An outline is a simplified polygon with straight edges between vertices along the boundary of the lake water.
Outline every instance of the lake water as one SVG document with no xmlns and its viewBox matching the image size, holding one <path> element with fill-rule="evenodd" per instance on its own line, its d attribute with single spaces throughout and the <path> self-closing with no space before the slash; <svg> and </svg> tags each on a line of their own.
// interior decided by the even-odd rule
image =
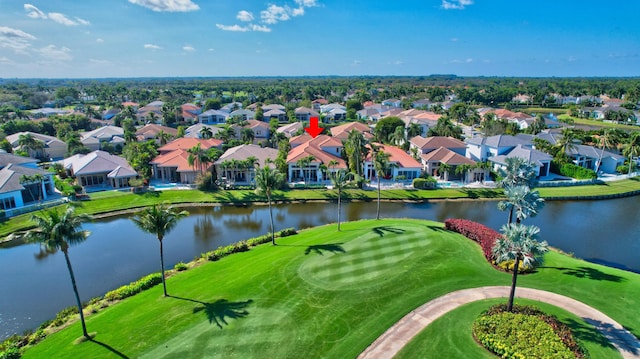
<svg viewBox="0 0 640 359">
<path fill-rule="evenodd" d="M 541 228 L 541 237 L 551 245 L 588 260 L 640 272 L 640 262 L 637 255 L 640 251 L 640 209 L 637 197 L 598 201 L 549 201 L 538 217 L 526 220 L 525 224 L 535 224 Z M 0 338 L 34 328 L 65 307 L 76 305 L 63 255 L 43 252 L 37 244 L 27 244 L 8 248 L 0 248 Z M 70 248 L 69 253 L 82 300 L 86 301 L 149 273 L 159 271 L 159 246 L 156 237 L 142 232 L 126 217 L 113 217 L 84 225 L 92 233 L 86 242 Z M 182 261 L 187 262 L 202 253 L 224 245 L 264 234 L 269 230 L 268 206 L 233 207 L 235 206 L 191 208 L 189 217 L 182 220 L 164 240 L 166 268 L 172 268 L 175 263 Z M 497 210 L 495 201 L 446 201 L 420 204 L 382 203 L 382 217 L 403 217 L 443 221 L 447 218 L 467 218 L 484 224 L 497 230 L 506 222 L 507 213 Z M 274 206 L 274 218 L 276 229 L 291 227 L 300 229 L 336 221 L 336 203 L 307 203 Z M 376 203 L 343 203 L 343 220 L 375 218 Z"/>
</svg>

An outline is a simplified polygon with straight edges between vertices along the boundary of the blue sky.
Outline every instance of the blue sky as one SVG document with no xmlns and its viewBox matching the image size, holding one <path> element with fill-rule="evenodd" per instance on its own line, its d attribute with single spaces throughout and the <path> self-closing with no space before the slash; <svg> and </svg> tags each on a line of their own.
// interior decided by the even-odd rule
<svg viewBox="0 0 640 359">
<path fill-rule="evenodd" d="M 632 0 L 607 2 L 584 0 L 539 1 L 497 0 L 413 0 L 381 1 L 347 0 L 275 0 L 271 1 L 185 0 L 0 0 L 0 78 L 44 77 L 48 78 L 206 76 L 407 75 L 451 74 L 465 76 L 640 76 L 640 1 Z"/>
</svg>

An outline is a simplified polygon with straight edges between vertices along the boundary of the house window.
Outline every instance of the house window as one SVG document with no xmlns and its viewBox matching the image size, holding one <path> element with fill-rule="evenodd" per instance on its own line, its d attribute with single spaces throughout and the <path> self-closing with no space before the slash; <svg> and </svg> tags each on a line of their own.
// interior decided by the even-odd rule
<svg viewBox="0 0 640 359">
<path fill-rule="evenodd" d="M 256 130 L 256 135 L 258 136 L 262 135 L 262 133 L 259 129 L 257 132 Z"/>
<path fill-rule="evenodd" d="M 0 201 L 0 205 L 1 209 L 5 210 L 7 209 L 11 209 L 16 207 L 15 200 L 13 197 L 8 197 L 10 198 L 5 198 Z"/>
</svg>

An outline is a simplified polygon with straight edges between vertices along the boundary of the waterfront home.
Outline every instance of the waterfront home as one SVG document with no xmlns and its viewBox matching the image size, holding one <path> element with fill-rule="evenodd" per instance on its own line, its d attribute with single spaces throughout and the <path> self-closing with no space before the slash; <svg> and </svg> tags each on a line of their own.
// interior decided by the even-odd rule
<svg viewBox="0 0 640 359">
<path fill-rule="evenodd" d="M 212 148 L 216 148 L 221 149 L 223 141 L 216 139 L 204 139 L 189 137 L 184 138 L 179 138 L 166 144 L 158 149 L 159 155 L 151 161 L 153 178 L 159 180 L 166 182 L 177 183 L 177 182 L 187 184 L 194 183 L 199 172 L 196 164 L 189 164 L 189 150 L 199 145 L 203 151 Z M 203 170 L 208 171 L 212 164 L 207 164 Z"/>
<path fill-rule="evenodd" d="M 342 142 L 335 138 L 325 135 L 320 135 L 314 138 L 306 134 L 290 138 L 291 149 L 287 157 L 288 170 L 287 177 L 290 182 L 300 182 L 315 183 L 328 180 L 328 175 L 321 170 L 326 167 L 328 172 L 347 168 L 345 160 L 340 157 L 343 146 Z M 332 161 L 336 161 L 337 165 L 331 166 Z M 302 163 L 309 159 L 308 163 Z"/>
<path fill-rule="evenodd" d="M 255 166 L 263 167 L 267 165 L 274 167 L 273 163 L 267 163 L 270 161 L 275 161 L 278 155 L 278 149 L 265 148 L 252 144 L 244 144 L 230 148 L 214 162 L 215 170 L 218 180 L 224 183 L 232 185 L 248 185 L 254 183 L 255 175 Z"/>
<path fill-rule="evenodd" d="M 505 155 L 519 145 L 530 147 L 533 145 L 532 136 L 523 134 L 519 134 L 515 136 L 507 135 L 498 135 L 486 137 L 481 136 L 470 138 L 465 140 L 467 147 L 466 157 L 470 158 L 478 162 L 486 162 L 490 156 L 491 157 L 501 155 Z"/>
<path fill-rule="evenodd" d="M 474 181 L 482 181 L 485 177 L 484 170 L 477 171 L 475 168 L 469 168 L 465 173 L 460 173 L 457 170 L 458 167 L 464 165 L 473 167 L 477 163 L 471 159 L 461 155 L 453 150 L 444 147 L 440 147 L 427 153 L 420 154 L 420 158 L 424 171 L 430 175 L 441 177 L 444 181 L 457 180 L 467 181 L 471 179 Z M 443 170 L 446 166 L 447 170 Z"/>
<path fill-rule="evenodd" d="M 123 188 L 129 187 L 129 180 L 135 178 L 139 175 L 123 157 L 110 154 L 104 151 L 97 150 L 87 154 L 78 154 L 60 161 L 69 175 L 76 178 L 76 182 L 86 191 L 90 191 Z"/>
<path fill-rule="evenodd" d="M 410 146 L 410 150 L 419 154 L 426 154 L 442 147 L 445 148 L 462 156 L 466 155 L 467 146 L 464 142 L 452 137 L 438 136 L 425 137 L 419 136 L 415 136 L 409 140 Z"/>
<path fill-rule="evenodd" d="M 422 165 L 411 156 L 398 147 L 377 143 L 374 145 L 378 146 L 379 150 L 388 155 L 388 161 L 391 165 L 389 171 L 383 175 L 384 179 L 401 180 L 411 180 L 419 177 L 422 171 Z M 365 180 L 377 180 L 377 175 L 374 164 L 373 152 L 369 151 L 364 163 L 364 174 Z"/>
<path fill-rule="evenodd" d="M 593 170 L 595 171 L 598 166 L 598 172 L 601 172 L 611 174 L 616 173 L 616 168 L 624 164 L 626 157 L 619 155 L 607 150 L 602 151 L 601 149 L 586 145 L 575 145 L 572 147 L 567 149 L 566 153 L 570 158 L 572 163 L 581 167 Z M 598 163 L 602 154 L 602 158 L 599 168 Z"/>
<path fill-rule="evenodd" d="M 42 170 L 37 166 L 38 160 L 34 158 L 24 157 L 0 152 L 0 210 L 3 210 L 8 217 L 16 210 L 40 200 L 47 200 L 50 195 L 54 193 L 54 186 L 53 173 Z"/>
<path fill-rule="evenodd" d="M 519 144 L 517 146 L 505 154 L 493 156 L 488 158 L 488 161 L 492 163 L 493 167 L 496 171 L 501 168 L 506 168 L 506 158 L 522 158 L 528 163 L 534 165 L 536 176 L 537 178 L 549 176 L 550 172 L 551 161 L 554 160 L 552 156 L 544 152 Z"/>
</svg>

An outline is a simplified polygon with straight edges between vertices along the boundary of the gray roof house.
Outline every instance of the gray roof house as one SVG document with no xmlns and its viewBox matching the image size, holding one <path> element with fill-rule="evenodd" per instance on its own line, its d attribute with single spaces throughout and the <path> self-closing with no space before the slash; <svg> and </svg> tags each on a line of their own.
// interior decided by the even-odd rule
<svg viewBox="0 0 640 359">
<path fill-rule="evenodd" d="M 616 168 L 619 166 L 624 164 L 625 158 L 624 156 L 616 154 L 606 150 L 604 152 L 600 149 L 591 146 L 583 145 L 574 145 L 574 147 L 567 149 L 566 153 L 571 159 L 574 164 L 595 171 L 602 152 L 602 160 L 597 172 L 612 173 L 616 173 Z"/>
<path fill-rule="evenodd" d="M 63 160 L 61 162 L 70 175 L 76 177 L 77 182 L 87 190 L 103 190 L 107 189 L 129 187 L 128 180 L 139 176 L 136 172 L 123 157 L 112 155 L 104 151 L 94 151 L 88 154 L 78 154 Z"/>
<path fill-rule="evenodd" d="M 101 144 L 108 143 L 114 145 L 119 144 L 124 145 L 124 130 L 122 127 L 112 126 L 104 126 L 99 128 L 92 131 L 81 134 L 81 138 L 80 141 L 87 147 L 92 150 L 98 150 L 101 148 Z"/>
<path fill-rule="evenodd" d="M 545 152 L 526 147 L 520 144 L 519 144 L 506 154 L 489 157 L 488 161 L 494 165 L 494 170 L 506 166 L 506 158 L 521 158 L 525 160 L 529 163 L 534 164 L 537 168 L 536 177 L 544 177 L 549 176 L 550 167 L 553 157 Z"/>
<path fill-rule="evenodd" d="M 528 147 L 532 147 L 532 137 L 528 135 L 519 134 L 515 136 L 507 135 L 499 135 L 487 137 L 475 137 L 465 140 L 467 144 L 467 151 L 466 156 L 476 161 L 483 162 L 487 161 L 491 157 L 501 155 L 505 155 L 517 146 L 522 145 Z"/>
<path fill-rule="evenodd" d="M 29 204 L 39 200 L 47 200 L 54 191 L 53 178 L 53 174 L 36 167 L 37 159 L 18 156 L 4 153 L 0 153 L 0 210 L 5 210 L 5 215 L 10 216 L 19 213 L 13 213 L 17 210 Z M 43 181 L 25 181 L 24 176 L 33 176 L 41 174 Z"/>
<path fill-rule="evenodd" d="M 204 124 L 215 124 L 226 123 L 227 118 L 230 117 L 228 113 L 218 110 L 210 109 L 198 115 L 198 119 L 199 123 Z"/>
<path fill-rule="evenodd" d="M 7 141 L 9 142 L 14 150 L 20 148 L 19 144 L 20 136 L 30 134 L 35 139 L 43 143 L 44 148 L 36 153 L 29 153 L 29 156 L 41 158 L 45 157 L 54 159 L 55 160 L 64 158 L 65 155 L 68 149 L 68 145 L 64 142 L 55 137 L 32 132 L 20 132 L 6 136 Z"/>
<path fill-rule="evenodd" d="M 267 159 L 274 161 L 278 155 L 278 149 L 267 148 L 263 148 L 257 145 L 251 144 L 245 144 L 230 148 L 214 163 L 217 175 L 220 180 L 235 184 L 249 184 L 254 182 L 255 174 L 255 167 L 251 166 L 238 166 L 230 167 L 229 164 L 247 160 L 248 158 L 253 157 L 257 160 L 256 165 L 262 167 L 268 164 Z M 274 167 L 273 163 L 268 166 Z"/>
</svg>

